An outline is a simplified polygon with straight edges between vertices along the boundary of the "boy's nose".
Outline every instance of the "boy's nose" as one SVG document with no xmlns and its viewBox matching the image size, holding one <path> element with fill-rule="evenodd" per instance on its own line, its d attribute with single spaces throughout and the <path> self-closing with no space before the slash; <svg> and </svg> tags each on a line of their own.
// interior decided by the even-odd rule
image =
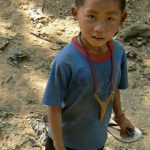
<svg viewBox="0 0 150 150">
<path fill-rule="evenodd" d="M 105 27 L 104 23 L 100 22 L 99 22 L 95 25 L 94 30 L 97 32 L 104 32 L 105 28 Z"/>
</svg>

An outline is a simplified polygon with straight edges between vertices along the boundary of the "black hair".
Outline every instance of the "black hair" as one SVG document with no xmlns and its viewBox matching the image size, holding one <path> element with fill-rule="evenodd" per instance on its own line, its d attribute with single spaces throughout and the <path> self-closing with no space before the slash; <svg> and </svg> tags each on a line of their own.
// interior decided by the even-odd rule
<svg viewBox="0 0 150 150">
<path fill-rule="evenodd" d="M 124 10 L 126 6 L 126 0 L 116 0 L 120 2 L 120 6 L 121 10 Z M 75 0 L 75 3 L 78 8 L 84 5 L 84 1 L 86 0 Z"/>
</svg>

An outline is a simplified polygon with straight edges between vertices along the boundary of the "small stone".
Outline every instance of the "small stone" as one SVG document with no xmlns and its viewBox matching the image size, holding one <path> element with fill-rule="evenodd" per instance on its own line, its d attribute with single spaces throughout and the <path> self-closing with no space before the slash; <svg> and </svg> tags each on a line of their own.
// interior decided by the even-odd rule
<svg viewBox="0 0 150 150">
<path fill-rule="evenodd" d="M 150 79 L 150 75 L 149 75 L 147 76 L 146 76 L 149 81 Z"/>
<path fill-rule="evenodd" d="M 130 72 L 131 71 L 135 71 L 137 69 L 135 64 L 132 64 L 132 65 L 128 67 L 128 71 Z"/>
<path fill-rule="evenodd" d="M 48 116 L 46 115 L 43 116 L 43 120 L 46 124 L 48 121 Z"/>
<path fill-rule="evenodd" d="M 148 31 L 147 31 L 141 34 L 142 37 L 146 38 L 150 38 L 150 30 Z"/>
<path fill-rule="evenodd" d="M 5 47 L 6 46 L 9 44 L 9 40 L 5 38 L 1 37 L 0 38 L 0 51 L 4 51 L 3 50 Z"/>
<path fill-rule="evenodd" d="M 143 135 L 147 135 L 147 133 L 144 128 L 140 128 L 141 131 Z"/>
<path fill-rule="evenodd" d="M 135 47 L 139 47 L 139 46 L 136 39 L 131 39 L 129 42 L 130 45 Z"/>
<path fill-rule="evenodd" d="M 138 35 L 137 39 L 138 41 L 142 41 L 143 39 L 143 37 L 139 37 Z"/>
<path fill-rule="evenodd" d="M 140 58 L 137 58 L 135 61 L 139 63 L 142 63 L 144 61 Z"/>
<path fill-rule="evenodd" d="M 132 89 L 135 89 L 137 85 L 134 83 L 132 83 L 131 86 Z"/>
<path fill-rule="evenodd" d="M 24 10 L 28 9 L 28 6 L 27 5 L 23 5 L 22 8 Z"/>
<path fill-rule="evenodd" d="M 40 29 L 44 26 L 40 23 L 39 23 L 35 26 L 39 29 Z"/>
<path fill-rule="evenodd" d="M 40 136 L 39 140 L 43 146 L 44 145 L 46 144 L 46 140 L 47 136 L 46 133 L 42 133 Z"/>
<path fill-rule="evenodd" d="M 134 52 L 130 50 L 126 53 L 126 54 L 128 58 L 134 58 L 134 60 L 137 56 L 138 55 Z"/>
<path fill-rule="evenodd" d="M 131 108 L 135 110 L 138 108 L 134 106 L 134 107 Z"/>
<path fill-rule="evenodd" d="M 146 39 L 141 40 L 143 41 L 137 41 L 138 46 L 141 46 L 147 43 Z"/>
</svg>

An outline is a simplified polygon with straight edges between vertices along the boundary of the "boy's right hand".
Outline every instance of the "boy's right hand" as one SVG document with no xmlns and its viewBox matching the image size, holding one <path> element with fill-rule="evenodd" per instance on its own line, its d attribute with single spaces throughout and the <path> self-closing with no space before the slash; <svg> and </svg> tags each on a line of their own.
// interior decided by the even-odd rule
<svg viewBox="0 0 150 150">
<path fill-rule="evenodd" d="M 58 147 L 60 148 L 56 148 L 56 150 L 68 150 L 64 147 Z"/>
</svg>

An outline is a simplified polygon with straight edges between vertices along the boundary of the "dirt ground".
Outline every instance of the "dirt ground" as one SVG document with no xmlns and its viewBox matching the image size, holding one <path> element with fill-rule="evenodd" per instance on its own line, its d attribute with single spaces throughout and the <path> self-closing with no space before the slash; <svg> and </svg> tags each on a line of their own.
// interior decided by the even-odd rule
<svg viewBox="0 0 150 150">
<path fill-rule="evenodd" d="M 79 32 L 77 25 L 70 14 L 69 6 L 72 4 L 73 0 L 0 0 L 0 80 L 0 150 L 44 150 L 44 144 L 47 127 L 46 108 L 41 104 L 41 100 L 45 87 L 50 69 L 50 63 L 56 55 L 62 48 L 67 43 L 71 40 L 71 38 Z M 150 1 L 146 0 L 128 0 L 127 6 L 128 14 L 129 12 L 128 18 L 124 25 L 125 29 L 120 31 L 119 36 L 122 39 L 126 49 L 128 61 L 129 81 L 129 88 L 121 93 L 123 106 L 126 114 L 137 127 L 140 128 L 143 134 L 143 138 L 136 143 L 128 144 L 121 143 L 109 135 L 106 146 L 106 150 L 150 150 L 150 100 L 150 30 Z"/>
</svg>

